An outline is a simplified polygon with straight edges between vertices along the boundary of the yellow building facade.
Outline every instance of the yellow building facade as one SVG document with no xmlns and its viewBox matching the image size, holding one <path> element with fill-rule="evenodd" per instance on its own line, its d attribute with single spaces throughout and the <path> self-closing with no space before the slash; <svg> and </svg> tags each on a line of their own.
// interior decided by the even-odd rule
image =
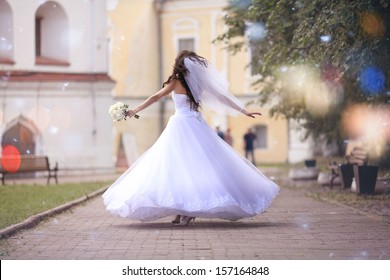
<svg viewBox="0 0 390 280">
<path fill-rule="evenodd" d="M 108 6 L 110 49 L 110 75 L 116 82 L 116 86 L 113 91 L 114 99 L 129 103 L 131 107 L 137 105 L 146 98 L 160 89 L 162 84 L 169 76 L 177 53 L 184 49 L 192 50 L 209 60 L 229 80 L 231 92 L 244 102 L 249 104 L 256 100 L 257 92 L 251 85 L 255 80 L 247 66 L 250 60 L 250 53 L 243 52 L 233 55 L 222 45 L 213 43 L 214 39 L 226 30 L 223 19 L 225 15 L 223 9 L 227 4 L 227 0 L 113 0 L 108 2 Z M 257 143 L 255 154 L 258 163 L 275 163 L 286 162 L 288 157 L 288 126 L 286 120 L 271 118 L 268 114 L 268 108 L 253 105 L 248 105 L 248 110 L 261 112 L 263 116 L 253 119 L 243 116 L 235 117 L 221 116 L 205 110 L 203 113 L 211 127 L 219 127 L 223 130 L 230 128 L 234 139 L 233 146 L 240 154 L 244 154 L 244 145 L 243 136 L 250 127 L 257 135 Z M 171 98 L 166 98 L 148 108 L 140 113 L 140 120 L 133 119 L 120 123 L 116 123 L 114 127 L 114 134 L 116 138 L 116 153 L 118 157 L 125 156 L 129 165 L 151 146 L 160 134 L 169 118 L 174 112 L 174 106 Z"/>
</svg>

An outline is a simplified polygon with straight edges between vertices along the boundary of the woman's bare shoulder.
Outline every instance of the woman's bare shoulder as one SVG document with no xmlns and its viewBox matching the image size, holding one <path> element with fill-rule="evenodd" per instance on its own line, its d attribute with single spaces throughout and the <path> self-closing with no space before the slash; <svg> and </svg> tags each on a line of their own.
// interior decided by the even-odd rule
<svg viewBox="0 0 390 280">
<path fill-rule="evenodd" d="M 176 79 L 174 79 L 173 91 L 178 94 L 186 94 L 186 90 L 181 83 L 180 80 Z"/>
</svg>

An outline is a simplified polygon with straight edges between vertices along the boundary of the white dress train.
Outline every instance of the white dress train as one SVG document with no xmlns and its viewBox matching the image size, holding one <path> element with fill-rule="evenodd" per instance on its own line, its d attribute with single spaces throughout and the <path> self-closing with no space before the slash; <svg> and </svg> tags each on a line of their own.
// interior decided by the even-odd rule
<svg viewBox="0 0 390 280">
<path fill-rule="evenodd" d="M 153 146 L 147 151 L 126 171 L 111 185 L 103 195 L 103 199 L 107 210 L 115 215 L 143 221 L 152 221 L 166 216 L 181 215 L 210 218 L 218 218 L 235 221 L 241 218 L 250 217 L 262 212 L 268 207 L 279 192 L 279 187 L 242 156 L 237 153 L 231 146 L 224 142 L 206 122 L 201 113 L 191 110 L 187 95 L 172 93 L 176 111 L 174 115 L 170 117 L 167 126 Z"/>
</svg>

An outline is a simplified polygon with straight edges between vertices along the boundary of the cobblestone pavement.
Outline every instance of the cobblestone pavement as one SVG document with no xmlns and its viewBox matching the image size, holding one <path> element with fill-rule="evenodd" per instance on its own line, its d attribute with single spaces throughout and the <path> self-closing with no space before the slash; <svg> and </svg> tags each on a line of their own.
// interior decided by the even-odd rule
<svg viewBox="0 0 390 280">
<path fill-rule="evenodd" d="M 72 208 L 67 211 L 47 219 L 33 228 L 21 231 L 6 239 L 0 240 L 0 258 L 15 260 L 45 259 L 64 260 L 72 259 L 83 260 L 110 259 L 121 260 L 138 259 L 145 260 L 202 259 L 206 260 L 249 259 L 285 260 L 371 259 L 376 260 L 390 260 L 390 223 L 377 216 L 365 214 L 355 209 L 341 205 L 320 201 L 305 195 L 303 191 L 298 189 L 282 188 L 280 194 L 266 212 L 255 217 L 233 222 L 216 219 L 197 219 L 194 225 L 183 227 L 174 226 L 170 221 L 170 217 L 153 222 L 145 223 L 112 216 L 106 212 L 100 195 Z"/>
</svg>

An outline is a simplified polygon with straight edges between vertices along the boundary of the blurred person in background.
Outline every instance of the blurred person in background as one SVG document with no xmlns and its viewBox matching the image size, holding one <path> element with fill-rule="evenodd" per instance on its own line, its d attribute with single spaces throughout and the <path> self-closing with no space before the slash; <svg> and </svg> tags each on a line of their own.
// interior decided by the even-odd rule
<svg viewBox="0 0 390 280">
<path fill-rule="evenodd" d="M 247 133 L 244 134 L 244 144 L 245 156 L 248 160 L 250 155 L 251 159 L 251 161 L 253 165 L 256 165 L 256 162 L 254 154 L 254 142 L 256 139 L 256 135 L 253 133 L 251 128 L 249 128 L 247 132 Z"/>
</svg>

